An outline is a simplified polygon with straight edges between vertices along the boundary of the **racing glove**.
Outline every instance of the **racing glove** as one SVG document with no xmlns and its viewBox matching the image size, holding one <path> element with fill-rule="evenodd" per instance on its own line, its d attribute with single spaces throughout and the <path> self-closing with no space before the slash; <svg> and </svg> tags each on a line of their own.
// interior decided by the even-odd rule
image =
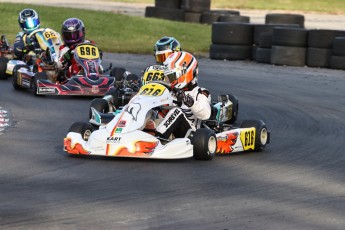
<svg viewBox="0 0 345 230">
<path fill-rule="evenodd" d="M 194 99 L 189 95 L 186 95 L 184 91 L 182 90 L 178 90 L 175 94 L 176 97 L 178 102 L 183 102 L 186 106 L 191 107 L 192 107 L 194 103 Z"/>
</svg>

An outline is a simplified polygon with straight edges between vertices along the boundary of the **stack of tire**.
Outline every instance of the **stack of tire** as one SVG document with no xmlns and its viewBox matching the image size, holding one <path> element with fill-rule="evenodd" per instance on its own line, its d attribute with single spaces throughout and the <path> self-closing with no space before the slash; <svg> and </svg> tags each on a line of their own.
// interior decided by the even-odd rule
<svg viewBox="0 0 345 230">
<path fill-rule="evenodd" d="M 345 70 L 345 37 L 335 37 L 333 43 L 332 52 L 330 60 L 330 67 L 333 69 L 338 69 Z M 345 31 L 341 31 L 344 33 L 345 33 Z"/>
<path fill-rule="evenodd" d="M 211 0 L 181 0 L 181 8 L 185 11 L 184 16 L 185 14 L 184 21 L 189 22 L 196 23 L 200 23 L 200 22 L 203 12 L 206 12 L 210 10 L 211 2 Z M 165 0 L 167 1 L 169 0 Z"/>
<path fill-rule="evenodd" d="M 337 38 L 340 37 L 345 36 L 345 31 L 338 30 L 312 29 L 314 30 L 309 30 L 308 35 L 308 43 L 307 62 L 307 66 L 314 67 L 326 68 L 343 69 L 345 68 L 344 62 L 342 60 L 345 55 L 345 51 L 343 42 L 341 38 Z"/>
<path fill-rule="evenodd" d="M 181 8 L 181 0 L 155 0 L 155 6 L 153 7 L 150 6 L 146 7 L 145 12 L 145 17 L 161 18 L 162 19 L 177 21 L 184 21 L 185 19 L 185 10 Z"/>
<path fill-rule="evenodd" d="M 271 55 L 270 60 L 271 64 L 293 66 L 303 66 L 306 64 L 307 42 L 307 37 L 308 31 L 304 28 L 304 24 L 305 20 L 304 15 L 296 14 L 267 14 L 265 18 L 265 24 L 272 25 L 283 24 L 296 25 L 297 27 L 273 27 L 272 40 Z"/>
<path fill-rule="evenodd" d="M 271 53 L 273 36 L 273 32 L 274 28 L 281 27 L 300 27 L 300 25 L 296 24 L 257 24 L 255 25 L 254 26 L 254 36 L 253 40 L 254 44 L 253 49 L 253 55 L 252 59 L 258 62 L 259 63 L 271 63 Z"/>
<path fill-rule="evenodd" d="M 253 38 L 253 25 L 248 23 L 224 22 L 214 22 L 212 25 L 212 43 L 210 47 L 210 58 L 216 60 L 250 60 L 252 56 Z"/>
<path fill-rule="evenodd" d="M 205 11 L 201 14 L 200 23 L 210 25 L 215 22 L 239 22 L 248 23 L 250 22 L 250 18 L 248 16 L 244 16 L 240 15 L 240 12 L 236 10 L 207 10 L 209 11 Z"/>
</svg>

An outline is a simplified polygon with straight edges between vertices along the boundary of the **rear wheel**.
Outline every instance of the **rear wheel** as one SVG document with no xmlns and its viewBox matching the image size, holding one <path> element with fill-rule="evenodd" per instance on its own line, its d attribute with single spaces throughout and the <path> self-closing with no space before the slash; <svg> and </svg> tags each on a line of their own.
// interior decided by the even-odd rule
<svg viewBox="0 0 345 230">
<path fill-rule="evenodd" d="M 192 138 L 194 157 L 197 160 L 211 160 L 215 154 L 217 147 L 217 141 L 215 133 L 212 130 L 204 128 L 200 128 L 202 129 L 197 129 Z"/>
<path fill-rule="evenodd" d="M 94 130 L 93 126 L 88 123 L 82 122 L 74 122 L 70 128 L 69 128 L 68 132 L 75 132 L 81 134 L 83 140 L 88 141 L 89 138 L 91 134 Z"/>
<path fill-rule="evenodd" d="M 7 73 L 6 75 L 7 64 L 9 60 L 7 59 L 9 58 L 4 57 L 0 57 L 0 80 L 6 80 L 8 77 Z"/>
<path fill-rule="evenodd" d="M 12 84 L 14 89 L 19 90 L 23 89 L 19 83 L 18 80 L 18 70 L 21 68 L 27 68 L 29 71 L 29 67 L 28 65 L 18 64 L 20 65 L 15 65 L 13 69 L 12 80 Z"/>
<path fill-rule="evenodd" d="M 103 113 L 108 113 L 109 111 L 109 105 L 107 101 L 108 100 L 106 100 L 102 98 L 96 98 L 92 100 L 89 111 L 89 119 L 93 118 L 92 117 L 92 112 L 91 107 L 92 107 L 98 111 L 98 112 Z"/>
<path fill-rule="evenodd" d="M 263 150 L 269 142 L 269 133 L 266 124 L 261 120 L 244 120 L 241 125 L 241 128 L 247 128 L 254 127 L 256 130 L 255 140 L 255 144 L 254 151 L 255 151 L 259 152 Z"/>
</svg>

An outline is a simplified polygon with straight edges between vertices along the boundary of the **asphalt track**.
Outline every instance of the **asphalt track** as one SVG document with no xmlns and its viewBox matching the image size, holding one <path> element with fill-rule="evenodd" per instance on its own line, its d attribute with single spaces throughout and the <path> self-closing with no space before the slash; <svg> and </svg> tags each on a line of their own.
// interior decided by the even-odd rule
<svg viewBox="0 0 345 230">
<path fill-rule="evenodd" d="M 217 157 L 207 162 L 190 159 L 168 161 L 93 157 L 70 157 L 62 150 L 64 137 L 73 121 L 86 121 L 91 98 L 79 97 L 34 97 L 30 91 L 14 91 L 10 80 L 0 82 L 0 106 L 9 111 L 13 126 L 0 135 L 0 229 L 199 229 L 300 229 L 340 229 L 345 229 L 345 157 L 344 153 L 345 127 L 345 72 L 340 70 L 276 66 L 238 61 L 213 61 L 202 57 L 199 61 L 200 69 L 200 84 L 208 88 L 215 98 L 218 93 L 231 93 L 238 96 L 240 104 L 239 120 L 248 119 L 264 119 L 271 132 L 271 143 L 265 151 L 258 153 L 246 153 Z M 137 73 L 154 60 L 150 55 L 105 54 L 105 62 L 112 60 L 114 66 L 122 66 Z"/>
</svg>

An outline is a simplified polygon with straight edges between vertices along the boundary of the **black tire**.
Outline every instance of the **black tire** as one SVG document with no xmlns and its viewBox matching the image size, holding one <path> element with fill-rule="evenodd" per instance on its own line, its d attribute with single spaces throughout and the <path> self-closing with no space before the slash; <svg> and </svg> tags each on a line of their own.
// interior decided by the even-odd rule
<svg viewBox="0 0 345 230">
<path fill-rule="evenodd" d="M 195 12 L 185 12 L 185 22 L 198 23 L 200 23 L 201 15 L 203 13 Z"/>
<path fill-rule="evenodd" d="M 212 43 L 214 44 L 227 45 L 248 45 L 252 46 L 253 40 L 253 27 L 251 24 L 245 23 L 241 23 L 221 22 L 216 22 L 212 24 Z"/>
<path fill-rule="evenodd" d="M 314 30 L 309 30 L 308 35 L 308 47 L 318 48 L 331 49 L 333 45 L 334 39 L 336 37 L 338 37 L 345 36 L 345 31 L 341 30 L 323 30 L 325 29 L 320 30 L 312 29 Z"/>
<path fill-rule="evenodd" d="M 23 89 L 19 83 L 18 85 L 18 70 L 23 67 L 27 68 L 29 70 L 30 67 L 28 65 L 18 64 L 20 65 L 15 65 L 13 69 L 12 78 L 12 85 L 15 90 L 19 90 L 24 89 L 24 87 Z"/>
<path fill-rule="evenodd" d="M 258 46 L 261 48 L 271 48 L 272 46 L 272 35 L 273 37 L 272 33 L 265 32 L 260 34 L 258 42 Z"/>
<path fill-rule="evenodd" d="M 337 56 L 345 56 L 345 37 L 335 37 L 333 42 L 332 55 Z"/>
<path fill-rule="evenodd" d="M 194 158 L 197 160 L 211 160 L 215 154 L 217 147 L 217 140 L 216 135 L 212 130 L 204 128 L 203 128 L 196 130 L 197 131 L 193 134 L 192 141 L 193 146 Z"/>
<path fill-rule="evenodd" d="M 210 10 L 211 6 L 211 0 L 181 0 L 181 8 L 187 11 L 192 12 L 199 12 L 201 13 Z"/>
<path fill-rule="evenodd" d="M 254 36 L 253 40 L 254 44 L 259 44 L 260 35 L 263 33 L 268 33 L 271 37 L 273 34 L 273 29 L 277 27 L 285 27 L 300 28 L 300 26 L 296 24 L 255 24 L 254 27 Z"/>
<path fill-rule="evenodd" d="M 113 88 L 114 89 L 111 89 L 107 92 L 106 92 L 105 96 L 110 95 L 112 96 L 112 103 L 117 109 L 120 106 L 124 106 L 120 104 L 122 103 L 121 102 L 119 98 L 120 96 L 120 92 L 117 90 Z"/>
<path fill-rule="evenodd" d="M 304 25 L 305 19 L 304 15 L 296 14 L 276 14 L 272 13 L 274 14 L 267 14 L 265 17 L 265 23 L 268 24 L 297 24 L 301 26 L 303 29 Z"/>
<path fill-rule="evenodd" d="M 181 6 L 181 0 L 155 0 L 155 6 L 158 7 L 168 8 L 179 9 Z"/>
<path fill-rule="evenodd" d="M 7 64 L 9 60 L 7 59 L 9 58 L 4 57 L 0 57 L 0 80 L 6 80 L 8 77 L 7 73 L 6 75 Z"/>
<path fill-rule="evenodd" d="M 277 27 L 273 29 L 272 44 L 272 46 L 279 46 L 300 47 L 306 47 L 307 45 L 307 30 L 302 28 L 297 28 L 281 27 Z"/>
<path fill-rule="evenodd" d="M 212 44 L 210 47 L 210 59 L 219 60 L 226 60 L 224 59 L 231 60 L 250 60 L 252 56 L 252 46 L 246 45 L 248 46 L 236 45 L 224 45 Z"/>
<path fill-rule="evenodd" d="M 82 137 L 84 141 L 87 141 L 91 134 L 94 130 L 94 128 L 91 124 L 84 122 L 74 122 L 70 128 L 69 128 L 68 132 L 75 132 L 81 134 Z"/>
<path fill-rule="evenodd" d="M 238 98 L 234 95 L 230 94 L 228 94 L 229 100 L 233 103 L 232 110 L 232 115 L 231 119 L 226 122 L 228 124 L 232 124 L 236 122 L 238 116 L 239 106 Z"/>
<path fill-rule="evenodd" d="M 110 72 L 110 76 L 111 76 L 115 77 L 116 81 L 120 81 L 124 78 L 124 74 L 126 71 L 126 69 L 121 67 L 114 67 L 116 68 L 112 68 Z"/>
<path fill-rule="evenodd" d="M 90 120 L 92 116 L 92 112 L 91 107 L 92 107 L 98 111 L 98 112 L 103 113 L 108 113 L 109 111 L 109 105 L 107 101 L 108 100 L 106 100 L 102 98 L 96 98 L 92 100 L 90 105 L 89 112 L 89 118 Z"/>
<path fill-rule="evenodd" d="M 310 67 L 314 67 L 329 68 L 330 66 L 330 60 L 332 51 L 331 49 L 317 48 L 309 47 L 307 50 L 307 52 L 306 65 Z"/>
<path fill-rule="evenodd" d="M 178 9 L 167 8 L 159 7 L 153 7 L 147 6 L 145 12 L 145 17 L 150 17 L 163 19 L 175 21 L 184 21 L 184 10 Z"/>
<path fill-rule="evenodd" d="M 256 49 L 256 53 L 255 58 L 256 56 L 256 61 L 259 63 L 263 63 L 270 64 L 271 62 L 271 48 L 262 48 L 260 47 Z"/>
<path fill-rule="evenodd" d="M 218 17 L 218 22 L 235 22 L 250 23 L 250 17 L 246 16 L 236 15 L 226 15 Z"/>
<path fill-rule="evenodd" d="M 32 82 L 32 88 L 35 96 L 45 96 L 41 94 L 38 94 L 37 92 L 38 88 L 37 83 L 38 80 L 47 80 L 48 78 L 47 74 L 45 73 L 47 72 L 37 72 L 34 76 Z"/>
<path fill-rule="evenodd" d="M 345 56 L 331 56 L 330 61 L 330 68 L 334 69 L 345 70 Z"/>
<path fill-rule="evenodd" d="M 241 124 L 240 128 L 246 128 L 255 127 L 256 131 L 255 140 L 254 151 L 259 152 L 263 150 L 269 142 L 269 133 L 266 124 L 261 120 L 244 120 Z"/>
<path fill-rule="evenodd" d="M 306 60 L 306 48 L 300 47 L 294 47 L 276 46 L 272 46 L 271 53 L 271 63 L 276 65 L 297 66 L 305 66 Z"/>
</svg>

